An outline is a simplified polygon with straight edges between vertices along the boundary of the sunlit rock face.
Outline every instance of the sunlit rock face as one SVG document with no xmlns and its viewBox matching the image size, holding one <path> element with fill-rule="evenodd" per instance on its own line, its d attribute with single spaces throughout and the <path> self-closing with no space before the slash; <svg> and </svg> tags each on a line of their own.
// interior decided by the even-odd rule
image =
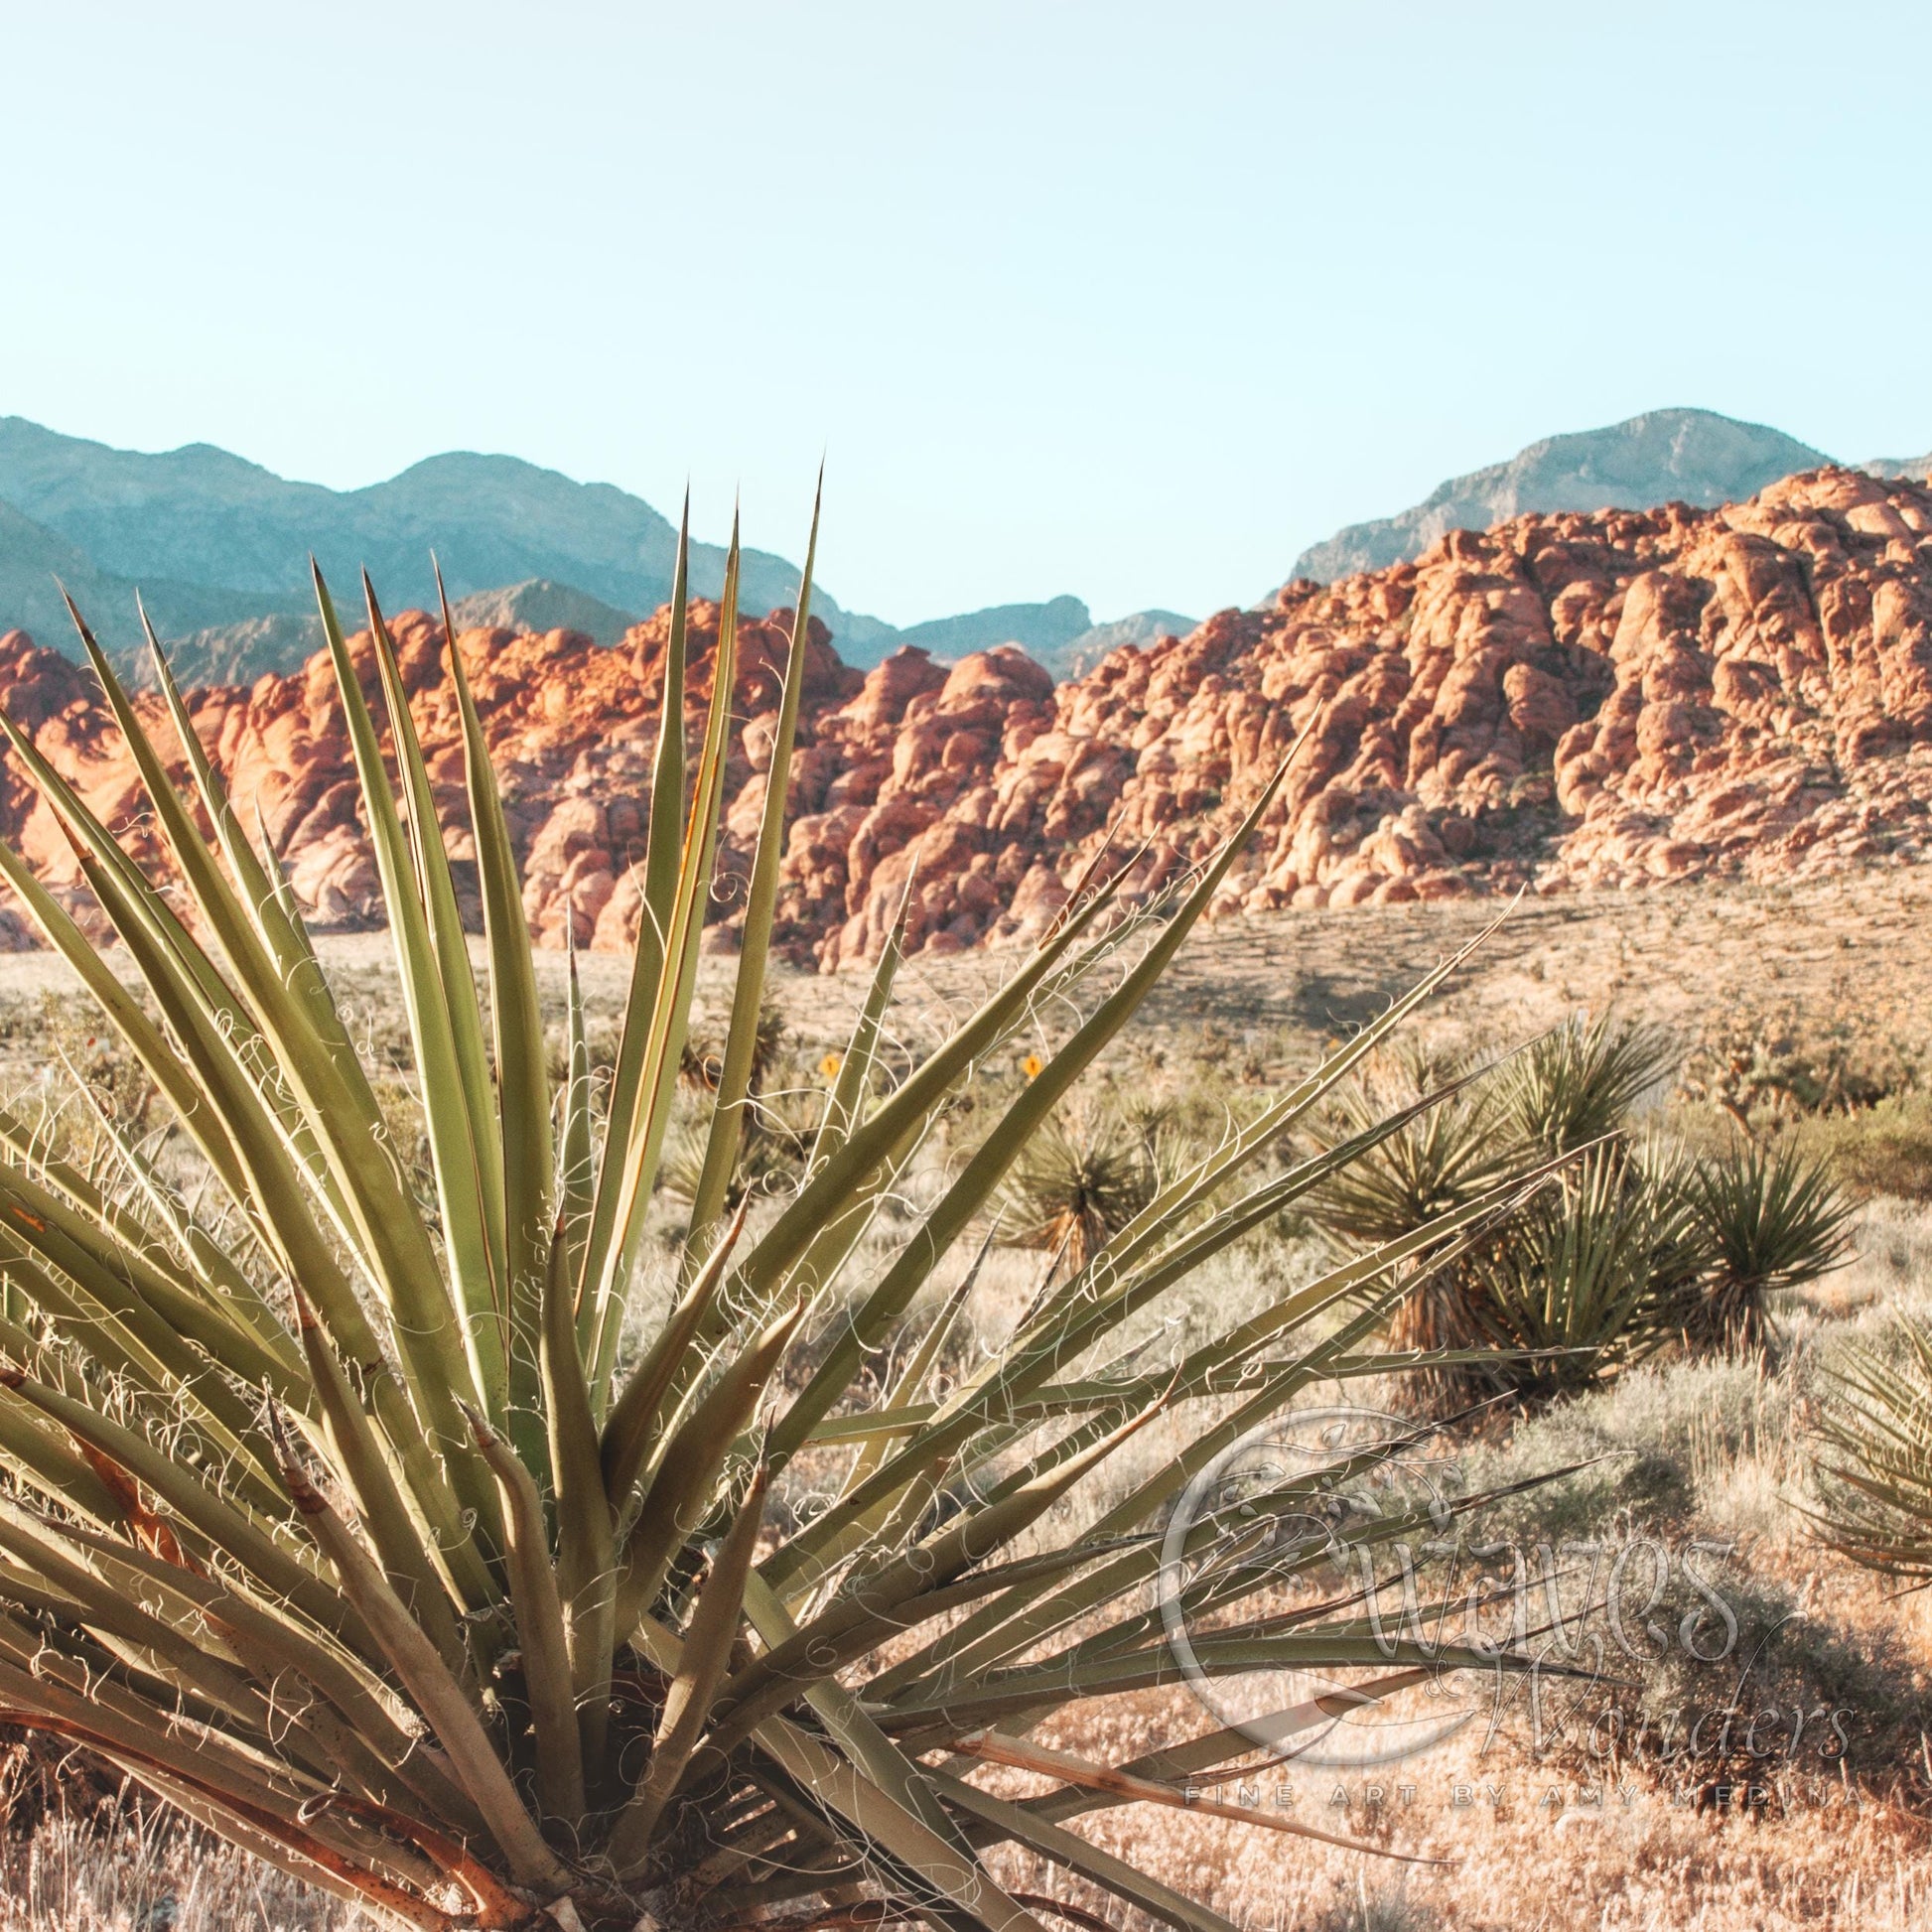
<svg viewBox="0 0 1932 1932">
<path fill-rule="evenodd" d="M 1036 935 L 1104 841 L 1133 862 L 1132 893 L 1147 894 L 1214 846 L 1299 739 L 1286 786 L 1216 900 L 1215 913 L 1652 884 L 1725 873 L 1765 878 L 1925 856 L 1932 795 L 1932 493 L 1913 483 L 1827 468 L 1784 479 L 1740 505 L 1520 516 L 1483 533 L 1449 531 L 1417 560 L 1324 585 L 1291 582 L 1265 611 L 1219 613 L 1186 635 L 1114 650 L 1082 678 L 1060 684 L 1014 644 L 944 663 L 908 646 L 862 673 L 811 625 L 775 935 L 787 957 L 829 969 L 875 956 L 909 890 L 907 945 L 934 954 Z M 524 870 L 526 912 L 543 942 L 619 949 L 633 943 L 670 619 L 662 610 L 608 648 L 573 630 L 468 629 L 460 637 Z M 191 694 L 194 719 L 251 828 L 257 811 L 315 924 L 339 928 L 380 921 L 380 901 L 328 660 L 294 673 Z M 15 721 L 159 870 L 132 767 L 89 675 L 16 630 L 0 640 L 0 693 Z M 791 613 L 742 622 L 724 819 L 708 945 L 733 947 L 765 794 Z M 460 736 L 437 623 L 410 611 L 392 624 L 451 850 L 475 910 Z M 85 906 L 66 836 L 12 767 L 0 782 L 0 828 L 65 899 Z M 694 753 L 717 645 L 717 607 L 692 607 L 686 723 Z M 366 635 L 351 645 L 373 701 L 376 677 Z M 162 743 L 173 744 L 155 699 L 137 700 Z M 0 943 L 26 941 L 9 915 Z"/>
</svg>

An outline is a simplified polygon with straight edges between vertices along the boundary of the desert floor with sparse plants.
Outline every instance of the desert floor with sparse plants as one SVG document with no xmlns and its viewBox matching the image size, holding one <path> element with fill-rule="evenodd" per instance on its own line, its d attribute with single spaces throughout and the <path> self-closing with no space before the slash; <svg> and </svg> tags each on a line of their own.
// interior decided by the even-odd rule
<svg viewBox="0 0 1932 1932">
<path fill-rule="evenodd" d="M 1449 1495 L 1495 1494 L 1471 1522 L 1496 1617 L 1527 1595 L 1531 1637 L 1597 1664 L 1581 1682 L 1477 1692 L 1442 1740 L 1392 1762 L 1331 1765 L 1259 1750 L 1200 1791 L 1276 1807 L 1358 1850 L 1141 1803 L 1090 1814 L 1083 1835 L 1245 1928 L 1916 1926 L 1932 1915 L 1932 1597 L 1851 1556 L 1828 1465 L 1861 1394 L 1915 1390 L 1910 1323 L 1932 1323 L 1932 956 L 1917 943 L 1932 893 L 1910 874 L 1872 875 L 1771 892 L 1733 887 L 1520 905 L 1407 1031 L 1410 1048 L 1364 1071 L 1364 1118 L 1472 1073 L 1469 1086 L 1418 1118 L 1437 1139 L 1380 1148 L 1392 1198 L 1318 1197 L 1251 1230 L 1122 1337 L 1122 1359 L 1157 1377 L 1211 1334 L 1292 1295 L 1421 1190 L 1420 1218 L 1462 1199 L 1454 1170 L 1504 1133 L 1483 1094 L 1533 1083 L 1526 1038 L 1643 1037 L 1594 1171 L 1618 1226 L 1646 1228 L 1637 1262 L 1577 1237 L 1570 1207 L 1555 1208 L 1537 1280 L 1575 1271 L 1562 1311 L 1526 1310 L 1522 1282 L 1482 1302 L 1477 1340 L 1544 1352 L 1502 1386 L 1476 1379 L 1424 1396 L 1395 1376 L 1309 1389 L 1299 1402 L 1402 1417 L 1423 1478 Z M 1055 1271 L 1099 1248 L 1160 1186 L 1496 912 L 1461 906 L 1260 918 L 1206 927 L 1005 1187 L 989 1253 L 959 1260 L 921 1295 L 930 1314 L 970 1284 L 927 1368 L 937 1390 L 998 1358 Z M 350 1926 L 356 1910 L 252 1863 L 97 1774 L 77 1754 L 15 1742 L 7 1763 L 12 1819 L 0 1863 L 0 1922 L 76 1931 Z M 1819 1177 L 1843 1218 L 1813 1231 L 1812 1267 L 1747 1288 L 1749 1331 L 1696 1337 L 1672 1270 L 1714 1280 L 1711 1250 L 1685 1261 L 1696 1182 L 1745 1159 Z M 754 1120 L 738 1181 L 756 1214 L 796 1179 L 865 982 L 774 971 L 753 1075 Z M 138 1134 L 151 1098 L 140 1073 L 69 996 L 55 961 L 29 954 L 0 972 L 0 1085 L 15 1114 L 70 1114 L 69 1071 L 107 1115 Z M 704 1167 L 699 1123 L 730 992 L 728 962 L 705 960 L 658 1200 L 641 1247 L 638 1335 L 675 1294 L 680 1213 Z M 1050 1012 L 984 1064 L 899 1185 L 903 1225 L 932 1200 L 1066 1030 Z M 379 1096 L 407 1117 L 408 1030 L 385 935 L 324 940 L 323 955 Z M 1031 1732 L 1035 1743 L 1118 1764 L 1207 1727 L 1193 1691 L 1169 1688 L 1055 1712 Z M 971 956 L 903 967 L 892 1049 L 913 1064 L 993 983 L 997 962 Z M 1050 1895 L 1134 1932 L 1153 1921 L 1011 1844 L 987 1856 L 1014 1895 Z M 1084 1513 L 1128 1494 L 1179 1448 L 1173 1419 L 1160 1415 L 1114 1458 Z M 798 1455 L 772 1490 L 773 1519 L 794 1524 L 838 1492 L 839 1454 L 819 1447 Z M 608 1067 L 617 1049 L 622 963 L 582 960 L 588 1059 Z M 1606 1652 L 1604 1572 L 1620 1558 L 1643 1575 L 1635 1648 Z M 538 960 L 555 1061 L 566 1055 L 562 960 Z M 1053 1788 L 1037 1767 L 991 1768 L 984 1788 L 1019 1799 Z M 1311 1587 L 1292 1582 L 1239 1612 L 1292 1618 Z M 1444 1268 L 1490 1296 L 1479 1246 Z M 1020 1558 L 1068 1532 L 1049 1514 L 1014 1546 Z M 1476 1114 L 1467 1149 L 1443 1151 L 1458 1107 Z M 1353 1131 L 1339 1104 L 1304 1147 Z M 1737 1622 L 1733 1646 L 1719 1649 L 1718 1595 Z M 1716 1595 L 1686 1587 L 1687 1549 Z M 888 1263 L 904 1225 L 870 1234 Z M 1421 1688 L 1408 1707 L 1419 1726 L 1436 1723 Z"/>
</svg>

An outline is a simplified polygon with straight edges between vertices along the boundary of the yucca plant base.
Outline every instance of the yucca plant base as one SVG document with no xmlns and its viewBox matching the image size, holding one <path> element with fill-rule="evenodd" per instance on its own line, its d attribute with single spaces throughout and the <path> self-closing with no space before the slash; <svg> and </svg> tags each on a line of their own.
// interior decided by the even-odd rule
<svg viewBox="0 0 1932 1932">
<path fill-rule="evenodd" d="M 693 761 L 684 746 L 685 565 L 681 547 L 642 887 L 646 910 L 615 1070 L 594 1092 L 573 977 L 568 1076 L 553 1090 L 516 866 L 463 663 L 450 653 L 486 924 L 487 1003 L 478 995 L 424 761 L 373 595 L 373 696 L 316 580 L 401 973 L 429 1170 L 408 1173 L 275 860 L 230 806 L 157 648 L 155 662 L 193 788 L 185 796 L 83 625 L 82 638 L 135 757 L 179 887 L 159 891 L 18 729 L 7 734 L 146 986 L 133 997 L 12 851 L 0 870 L 173 1112 L 165 1173 L 147 1142 L 80 1165 L 36 1124 L 1 1115 L 0 1717 L 69 1738 L 258 1857 L 407 1926 L 849 1924 L 914 1916 L 950 1928 L 1035 1928 L 1054 1901 L 1003 1892 L 982 1855 L 1013 1845 L 1172 1926 L 1218 1932 L 1223 1920 L 1082 1838 L 1067 1821 L 1101 1805 L 1182 1803 L 1179 1785 L 1252 1748 L 1217 1731 L 1123 1767 L 1037 1747 L 1030 1733 L 1067 1707 L 1176 1681 L 1149 1596 L 1165 1510 L 1206 1461 L 1317 1382 L 1395 1365 L 1372 1351 L 1411 1264 L 1494 1205 L 1481 1199 L 1347 1263 L 1155 1372 L 1110 1362 L 1115 1342 L 1192 1271 L 1354 1160 L 1385 1127 L 1254 1180 L 1255 1165 L 1433 988 L 1434 979 L 1140 1205 L 1043 1295 L 1001 1354 L 936 1395 L 926 1384 L 1008 1171 L 1136 1011 L 1274 795 L 1160 907 L 1128 916 L 1098 876 L 1001 989 L 920 1063 L 890 1078 L 885 1047 L 898 946 L 886 948 L 791 1191 L 750 1215 L 731 1212 L 770 936 L 804 655 L 795 649 L 783 689 L 733 1000 L 674 1301 L 641 1347 L 620 1347 L 634 1260 L 657 1181 L 686 1035 L 730 737 L 738 547 L 733 539 L 708 720 Z M 881 1268 L 848 1265 L 959 1083 L 1039 1014 L 1084 1014 Z M 1197 1640 L 1201 1668 L 1368 1670 L 1366 1697 L 1461 1654 L 1376 1647 L 1356 1606 Z M 1215 1523 L 1197 1528 L 1189 1606 L 1224 1614 L 1282 1581 L 1278 1565 L 1217 1562 Z M 802 1454 L 835 1473 L 818 1512 L 781 1533 L 767 1500 Z M 1156 1415 L 1183 1418 L 1185 1449 L 1103 1484 L 1124 1446 Z M 975 1775 L 988 1759 L 1045 1773 L 1047 1795 L 1009 1802 Z M 1234 1832 L 1306 1829 L 1224 1805 Z M 1330 1720 L 1313 1705 L 1276 1720 L 1279 1735 Z M 1274 1500 L 1305 1508 L 1306 1478 Z"/>
</svg>

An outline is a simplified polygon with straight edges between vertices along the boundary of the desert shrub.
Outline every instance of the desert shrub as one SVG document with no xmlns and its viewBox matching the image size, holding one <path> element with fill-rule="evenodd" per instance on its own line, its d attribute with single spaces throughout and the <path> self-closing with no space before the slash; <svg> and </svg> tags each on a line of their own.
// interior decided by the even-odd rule
<svg viewBox="0 0 1932 1932">
<path fill-rule="evenodd" d="M 617 1061 L 621 1043 L 621 1024 L 605 1016 L 583 1014 L 582 1065 L 600 1091 L 607 1085 Z M 552 1085 L 560 1090 L 569 1079 L 573 1046 L 568 1026 L 554 1022 L 545 1029 L 545 1065 Z"/>
<path fill-rule="evenodd" d="M 1517 1416 L 1506 1440 L 1472 1444 L 1463 1461 L 1466 1486 L 1480 1492 L 1568 1470 L 1572 1472 L 1498 1502 L 1484 1514 L 1483 1535 L 1526 1542 L 1602 1534 L 1618 1521 L 1663 1522 L 1704 1510 L 1720 1525 L 1731 1482 L 1738 1469 L 1762 1463 L 1771 1473 L 1770 1487 L 1788 1475 L 1793 1400 L 1789 1380 L 1767 1375 L 1761 1358 L 1654 1356 L 1574 1397 Z"/>
<path fill-rule="evenodd" d="M 372 1932 L 372 1920 L 354 1907 L 275 1870 L 198 1827 L 183 1828 L 179 1815 L 118 1778 L 106 1798 L 92 1802 L 71 1762 L 65 1766 L 44 1811 L 18 1801 L 27 1794 L 3 1787 L 8 1830 L 0 1845 L 0 1924 L 42 1932 Z"/>
<path fill-rule="evenodd" d="M 1807 1117 L 1780 1124 L 1777 1139 L 1823 1163 L 1849 1191 L 1860 1197 L 1882 1195 L 1914 1200 L 1932 1200 L 1932 1098 L 1922 1093 L 1894 1095 L 1859 1111 Z"/>
<path fill-rule="evenodd" d="M 96 1158 L 115 1138 L 139 1139 L 154 1121 L 159 1093 L 149 1074 L 112 1029 L 102 1025 L 95 1012 L 46 991 L 40 997 L 37 1034 L 47 1068 L 39 1097 L 43 1105 L 78 1098 L 80 1105 L 64 1108 L 60 1121 L 51 1124 L 56 1140 L 82 1162 Z"/>
<path fill-rule="evenodd" d="M 85 1819 L 119 1804 L 126 1789 L 125 1780 L 109 1766 L 71 1746 L 36 1730 L 0 1723 L 0 1811 L 10 1836 L 30 1833 L 47 1820 Z"/>
<path fill-rule="evenodd" d="M 1831 1300 L 1844 1308 L 1921 1313 L 1932 1308 L 1932 1211 L 1919 1203 L 1887 1197 L 1860 1202 L 1851 1232 L 1853 1257 L 1833 1280 Z"/>
<path fill-rule="evenodd" d="M 1854 1114 L 1922 1089 L 1926 1068 L 1924 1043 L 1903 1036 L 1882 1017 L 1839 998 L 1826 1003 L 1783 1003 L 1767 1008 L 1739 1005 L 1716 1019 L 1686 1057 L 1679 1087 L 1685 1098 L 1719 1107 L 1748 1131 L 1757 1132 L 1778 1121 L 1810 1116 Z"/>
<path fill-rule="evenodd" d="M 1882 1194 L 1911 1199 L 1932 1198 L 1932 1099 L 1925 1091 L 1928 1067 L 1924 1042 L 1901 1035 L 1886 1017 L 1839 997 L 1826 1002 L 1763 1008 L 1739 1006 L 1714 1024 L 1687 1056 L 1677 1094 L 1691 1116 L 1702 1108 L 1728 1119 L 1756 1141 L 1788 1146 L 1824 1164 L 1841 1184 L 1860 1197 Z"/>
</svg>

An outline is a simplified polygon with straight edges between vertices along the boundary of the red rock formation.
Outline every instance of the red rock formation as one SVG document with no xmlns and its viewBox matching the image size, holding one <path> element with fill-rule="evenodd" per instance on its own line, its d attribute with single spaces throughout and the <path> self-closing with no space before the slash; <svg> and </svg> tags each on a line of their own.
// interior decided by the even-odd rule
<svg viewBox="0 0 1932 1932">
<path fill-rule="evenodd" d="M 1743 506 L 1521 517 L 1483 534 L 1452 532 L 1416 563 L 1323 586 L 1292 583 L 1265 613 L 1222 612 L 1186 638 L 1118 652 L 1046 703 L 1015 703 L 999 758 L 955 794 L 900 858 L 867 875 L 863 850 L 849 854 L 846 928 L 821 942 L 821 957 L 843 962 L 874 950 L 911 863 L 919 868 L 915 933 L 938 947 L 1038 929 L 1107 825 L 1127 849 L 1152 842 L 1136 884 L 1149 889 L 1230 829 L 1299 733 L 1310 741 L 1215 910 L 1430 899 L 1498 890 L 1632 886 L 1720 871 L 1771 876 L 1858 861 L 1924 857 L 1932 781 L 1932 493 L 1831 470 L 1780 483 Z M 939 778 L 927 737 L 881 787 L 876 808 L 902 807 Z"/>
<path fill-rule="evenodd" d="M 1133 884 L 1145 892 L 1208 849 L 1248 805 L 1298 733 L 1309 743 L 1214 910 L 1426 899 L 1507 889 L 1630 886 L 1724 871 L 1763 876 L 1924 854 L 1932 792 L 1932 492 L 1831 469 L 1784 481 L 1742 506 L 1519 517 L 1484 534 L 1452 532 L 1417 562 L 1325 587 L 1292 583 L 1268 611 L 1220 613 L 1186 638 L 1115 651 L 1086 677 L 1062 686 L 1011 644 L 944 666 L 907 649 L 861 677 L 813 624 L 778 913 L 781 946 L 829 967 L 873 955 L 913 872 L 910 943 L 936 953 L 1037 931 L 1103 837 L 1146 850 Z M 668 618 L 662 612 L 608 650 L 573 632 L 469 631 L 461 639 L 526 875 L 526 906 L 541 940 L 621 948 L 632 940 Z M 319 926 L 344 926 L 380 916 L 330 666 L 320 657 L 298 674 L 193 694 L 195 720 L 246 812 L 256 803 Z M 150 851 L 131 767 L 87 674 L 16 631 L 0 639 L 0 699 L 99 812 Z M 729 946 L 763 799 L 789 613 L 743 623 L 713 943 Z M 405 612 L 394 630 L 453 856 L 475 859 L 461 794 L 462 755 L 435 623 Z M 0 830 L 71 899 L 73 866 L 53 820 L 11 769 L 0 783 Z M 719 613 L 704 603 L 691 612 L 691 733 L 707 696 Z M 352 644 L 373 690 L 366 638 Z"/>
</svg>

